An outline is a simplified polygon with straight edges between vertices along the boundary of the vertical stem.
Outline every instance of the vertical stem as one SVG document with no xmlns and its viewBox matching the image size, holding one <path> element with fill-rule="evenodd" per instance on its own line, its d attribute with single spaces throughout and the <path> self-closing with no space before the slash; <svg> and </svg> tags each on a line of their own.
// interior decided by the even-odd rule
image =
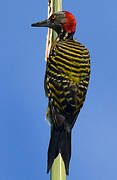
<svg viewBox="0 0 117 180">
<path fill-rule="evenodd" d="M 64 162 L 60 153 L 59 154 L 56 159 L 55 159 L 50 172 L 50 179 L 53 180 L 66 180 L 66 173 L 65 169 Z M 57 12 L 58 11 L 62 11 L 62 0 L 53 0 L 53 13 Z M 54 42 L 57 36 L 56 32 L 52 31 L 52 43 Z"/>
<path fill-rule="evenodd" d="M 56 159 L 55 159 L 50 172 L 50 179 L 53 180 L 66 180 L 66 173 L 63 159 L 62 158 L 60 152 L 59 154 Z M 49 28 L 47 36 L 46 47 L 46 48 L 45 58 L 46 62 L 49 56 L 50 50 L 52 46 L 52 45 L 57 37 L 57 36 L 56 32 L 55 32 L 50 29 Z M 58 11 L 62 11 L 62 0 L 48 0 L 48 16 L 49 16 L 54 13 Z"/>
<path fill-rule="evenodd" d="M 66 180 L 66 175 L 64 163 L 60 153 L 59 154 L 56 159 L 55 159 L 51 169 L 50 178 L 52 180 Z"/>
</svg>

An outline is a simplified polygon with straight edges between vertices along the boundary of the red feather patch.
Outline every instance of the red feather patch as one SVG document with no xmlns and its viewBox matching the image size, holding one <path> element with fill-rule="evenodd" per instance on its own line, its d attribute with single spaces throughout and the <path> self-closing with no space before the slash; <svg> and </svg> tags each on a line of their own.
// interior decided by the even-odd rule
<svg viewBox="0 0 117 180">
<path fill-rule="evenodd" d="M 64 24 L 62 24 L 64 31 L 68 32 L 69 33 L 75 33 L 76 27 L 76 20 L 74 16 L 70 13 L 66 11 L 65 10 L 66 23 Z"/>
</svg>

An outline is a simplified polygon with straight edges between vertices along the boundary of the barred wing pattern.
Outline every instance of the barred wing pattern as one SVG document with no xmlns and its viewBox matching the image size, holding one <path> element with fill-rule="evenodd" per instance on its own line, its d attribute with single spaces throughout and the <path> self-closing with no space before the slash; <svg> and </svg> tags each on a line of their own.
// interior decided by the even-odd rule
<svg viewBox="0 0 117 180">
<path fill-rule="evenodd" d="M 76 117 L 78 114 L 84 102 L 88 86 L 90 74 L 90 56 L 88 50 L 80 43 L 76 41 L 72 40 L 69 40 L 65 41 L 60 41 L 56 43 L 55 44 L 51 51 L 50 56 L 47 63 L 47 67 L 45 79 L 46 84 L 45 87 L 46 93 L 49 98 L 49 106 L 48 110 L 52 112 L 52 108 L 54 111 L 54 115 L 56 111 L 57 113 L 63 115 L 68 123 L 69 128 L 72 128 L 76 119 Z M 54 118 L 52 118 L 53 120 L 54 122 Z M 59 122 L 57 123 L 55 124 L 59 124 Z"/>
<path fill-rule="evenodd" d="M 73 40 L 68 40 L 62 41 L 55 42 L 53 47 L 51 50 L 47 63 L 45 79 L 45 90 L 46 94 L 49 100 L 48 108 L 46 116 L 49 117 L 52 128 L 50 141 L 48 151 L 48 161 L 47 171 L 48 173 L 56 157 L 60 152 L 63 159 L 65 165 L 66 173 L 67 175 L 69 172 L 69 164 L 71 156 L 71 131 L 73 127 L 82 106 L 84 102 L 88 86 L 90 75 L 90 58 L 88 50 L 80 43 Z"/>
</svg>

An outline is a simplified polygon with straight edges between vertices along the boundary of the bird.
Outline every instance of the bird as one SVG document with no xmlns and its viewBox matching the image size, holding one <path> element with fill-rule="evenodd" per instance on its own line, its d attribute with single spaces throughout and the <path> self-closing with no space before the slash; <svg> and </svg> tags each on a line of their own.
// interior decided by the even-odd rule
<svg viewBox="0 0 117 180">
<path fill-rule="evenodd" d="M 73 14 L 67 11 L 59 11 L 54 13 L 46 20 L 34 23 L 30 26 L 35 27 L 47 27 L 53 29 L 57 33 L 57 37 L 52 46 L 47 60 L 45 77 L 44 82 L 45 93 L 48 98 L 48 106 L 46 116 L 49 118 L 51 126 L 51 135 L 48 149 L 47 172 L 47 174 L 50 170 L 54 161 L 58 155 L 60 153 L 64 162 L 66 174 L 69 175 L 69 166 L 71 155 L 71 138 L 72 128 L 73 128 L 80 111 L 84 103 L 89 83 L 90 75 L 90 54 L 87 48 L 81 43 L 74 38 L 77 23 L 75 18 Z"/>
</svg>

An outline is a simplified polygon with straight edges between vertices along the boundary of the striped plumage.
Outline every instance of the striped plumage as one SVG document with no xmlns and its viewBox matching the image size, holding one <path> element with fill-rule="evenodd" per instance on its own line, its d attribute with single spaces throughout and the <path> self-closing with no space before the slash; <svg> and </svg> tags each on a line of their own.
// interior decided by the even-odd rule
<svg viewBox="0 0 117 180">
<path fill-rule="evenodd" d="M 54 99 L 56 107 L 59 111 L 65 111 L 64 114 L 68 111 L 70 111 L 66 109 L 67 105 L 65 102 L 66 99 L 71 105 L 74 109 L 73 114 L 78 112 L 84 102 L 88 85 L 90 73 L 90 66 L 89 53 L 87 49 L 80 43 L 76 41 L 72 40 L 68 40 L 66 41 L 60 41 L 56 43 L 55 44 L 50 54 L 47 64 L 45 83 L 45 88 L 47 93 L 46 93 L 48 97 Z M 73 99 L 70 89 L 72 88 L 72 91 L 76 91 L 75 95 L 75 99 Z"/>
<path fill-rule="evenodd" d="M 71 156 L 71 131 L 73 127 L 85 99 L 89 81 L 90 75 L 90 56 L 87 48 L 80 43 L 73 39 L 73 35 L 75 31 L 76 25 L 76 21 L 74 17 L 71 13 L 64 11 L 55 14 L 51 16 L 48 20 L 33 24 L 33 26 L 46 26 L 51 28 L 55 30 L 58 34 L 58 39 L 55 41 L 48 58 L 46 69 L 45 80 L 44 84 L 46 96 L 47 96 L 49 100 L 47 112 L 46 117 L 49 117 L 52 128 L 50 141 L 48 151 L 48 163 L 47 172 L 49 172 L 54 160 L 60 152 L 61 153 L 65 166 L 67 175 L 69 172 L 69 164 Z"/>
<path fill-rule="evenodd" d="M 47 64 L 47 66 L 45 78 L 45 87 L 46 95 L 48 96 L 49 100 L 47 115 L 49 115 L 52 122 L 51 122 L 53 126 L 61 128 L 63 127 L 68 129 L 70 132 L 75 122 L 79 112 L 84 102 L 88 86 L 89 79 L 90 73 L 90 66 L 89 53 L 87 49 L 80 43 L 74 40 L 67 40 L 65 41 L 60 41 L 56 42 L 50 54 Z M 57 113 L 61 115 L 59 119 L 59 116 L 58 118 L 54 117 Z M 62 118 L 64 119 L 62 123 L 60 122 L 60 118 Z M 67 173 L 68 171 L 68 165 L 66 165 Z"/>
</svg>

